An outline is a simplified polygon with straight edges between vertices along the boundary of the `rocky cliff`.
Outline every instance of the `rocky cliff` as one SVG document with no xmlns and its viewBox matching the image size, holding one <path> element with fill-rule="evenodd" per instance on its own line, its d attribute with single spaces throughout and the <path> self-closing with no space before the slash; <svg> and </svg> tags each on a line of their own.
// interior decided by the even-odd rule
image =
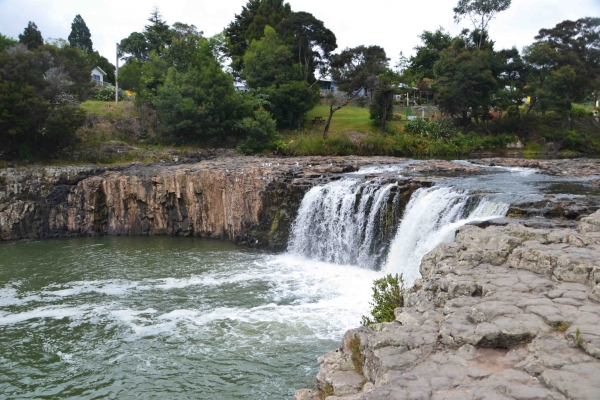
<svg viewBox="0 0 600 400">
<path fill-rule="evenodd" d="M 285 248 L 291 225 L 304 195 L 313 185 L 339 178 L 341 173 L 354 171 L 366 163 L 397 163 L 400 159 L 347 157 L 339 158 L 314 157 L 290 158 L 224 157 L 193 164 L 173 165 L 135 165 L 113 168 L 84 166 L 74 167 L 43 167 L 20 169 L 7 169 L 0 171 L 0 240 L 91 235 L 187 235 L 227 239 L 237 242 L 279 249 Z M 401 190 L 415 190 L 420 185 L 405 183 Z"/>
<path fill-rule="evenodd" d="M 320 393 L 305 389 L 297 392 L 294 399 L 305 400 L 318 398 L 356 400 L 371 399 L 600 399 L 600 211 L 580 220 L 575 229 L 563 228 L 546 229 L 526 227 L 518 221 L 501 220 L 496 223 L 461 227 L 454 243 L 441 244 L 423 258 L 420 269 L 423 279 L 405 294 L 405 306 L 395 311 L 396 321 L 347 331 L 341 347 L 318 359 L 321 366 L 317 379 Z"/>
</svg>

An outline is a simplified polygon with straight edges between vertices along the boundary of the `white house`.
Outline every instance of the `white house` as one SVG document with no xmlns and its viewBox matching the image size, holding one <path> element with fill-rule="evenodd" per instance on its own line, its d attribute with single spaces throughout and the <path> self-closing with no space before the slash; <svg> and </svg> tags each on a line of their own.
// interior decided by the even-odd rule
<svg viewBox="0 0 600 400">
<path fill-rule="evenodd" d="M 91 73 L 93 81 L 95 82 L 96 86 L 97 86 L 101 87 L 105 85 L 104 81 L 104 77 L 107 76 L 107 73 L 103 71 L 100 67 L 97 66 L 93 68 Z"/>
</svg>

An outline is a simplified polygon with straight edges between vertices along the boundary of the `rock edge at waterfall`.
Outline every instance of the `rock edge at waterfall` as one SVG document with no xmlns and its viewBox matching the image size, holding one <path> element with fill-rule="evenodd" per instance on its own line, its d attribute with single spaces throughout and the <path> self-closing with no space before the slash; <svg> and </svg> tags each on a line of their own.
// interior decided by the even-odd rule
<svg viewBox="0 0 600 400">
<path fill-rule="evenodd" d="M 318 358 L 321 368 L 316 381 L 320 392 L 304 389 L 296 392 L 295 400 L 326 399 L 364 400 L 403 399 L 599 399 L 600 392 L 600 211 L 580 220 L 576 228 L 538 229 L 523 226 L 517 222 L 483 226 L 465 226 L 460 229 L 454 243 L 441 244 L 423 258 L 420 270 L 423 277 L 405 296 L 405 307 L 397 309 L 395 322 L 375 325 L 372 329 L 362 327 L 347 332 L 340 348 Z M 357 340 L 360 340 L 360 354 L 351 354 Z M 363 372 L 358 374 L 355 365 L 358 359 Z"/>
</svg>

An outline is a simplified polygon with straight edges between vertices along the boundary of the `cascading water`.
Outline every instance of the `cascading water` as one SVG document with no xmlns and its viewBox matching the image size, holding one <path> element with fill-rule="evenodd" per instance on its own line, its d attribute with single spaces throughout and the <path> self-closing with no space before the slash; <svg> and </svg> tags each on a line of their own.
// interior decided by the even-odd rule
<svg viewBox="0 0 600 400">
<path fill-rule="evenodd" d="M 482 221 L 505 216 L 510 205 L 502 202 L 495 202 L 484 196 L 474 195 L 448 187 L 419 188 L 412 196 L 406 208 L 401 224 L 390 248 L 384 269 L 385 273 L 402 273 L 406 286 L 411 286 L 420 277 L 419 269 L 421 258 L 439 244 L 453 240 L 456 229 L 470 222 Z"/>
<path fill-rule="evenodd" d="M 385 227 L 390 225 L 393 213 L 399 212 L 398 208 L 399 198 L 394 188 L 398 188 L 396 183 L 384 183 L 379 180 L 344 179 L 312 188 L 304 197 L 296 220 L 293 226 L 288 249 L 288 253 L 339 264 L 349 264 L 374 269 L 378 267 L 385 254 L 389 240 L 385 239 Z"/>
</svg>

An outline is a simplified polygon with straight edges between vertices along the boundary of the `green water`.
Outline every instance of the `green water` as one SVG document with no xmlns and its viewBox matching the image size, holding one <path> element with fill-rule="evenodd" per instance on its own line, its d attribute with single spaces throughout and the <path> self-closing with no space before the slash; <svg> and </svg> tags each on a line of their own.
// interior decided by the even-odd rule
<svg viewBox="0 0 600 400">
<path fill-rule="evenodd" d="M 371 283 L 380 273 L 347 266 L 339 266 L 281 255 L 277 256 L 234 246 L 228 243 L 188 238 L 156 237 L 107 237 L 8 243 L 0 244 L 0 398 L 69 398 L 280 399 L 291 398 L 296 388 L 313 386 L 317 368 L 316 357 L 338 346 L 345 330 L 358 326 L 361 313 L 367 312 Z"/>
</svg>

